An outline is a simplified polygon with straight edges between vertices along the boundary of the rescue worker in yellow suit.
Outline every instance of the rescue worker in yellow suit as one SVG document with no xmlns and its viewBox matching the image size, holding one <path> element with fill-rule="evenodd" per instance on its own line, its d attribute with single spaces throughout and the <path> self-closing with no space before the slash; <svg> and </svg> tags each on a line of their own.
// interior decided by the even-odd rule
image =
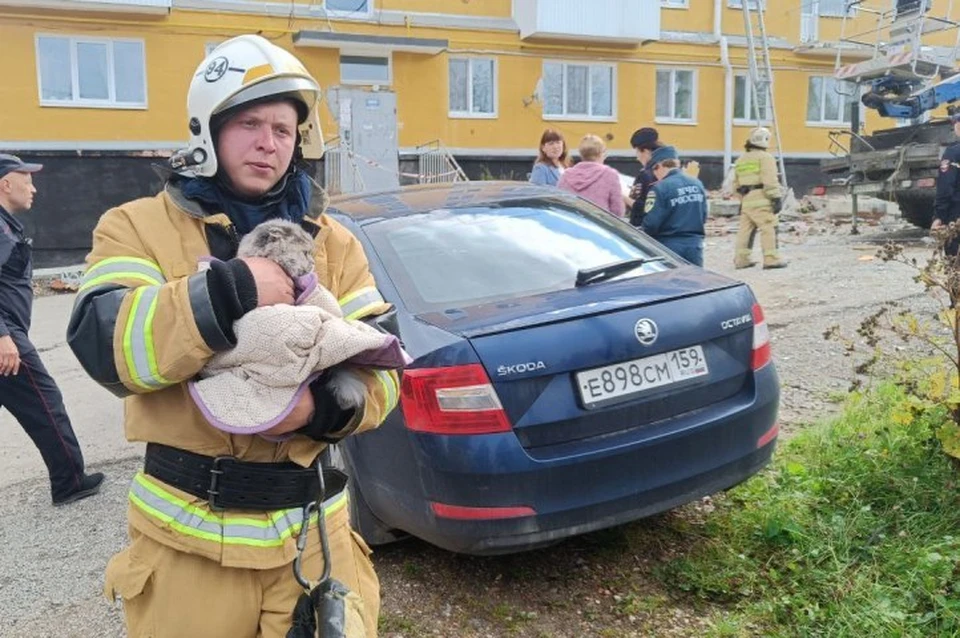
<svg viewBox="0 0 960 638">
<path fill-rule="evenodd" d="M 778 255 L 776 234 L 777 216 L 781 208 L 783 195 L 778 176 L 776 159 L 768 150 L 772 132 L 760 126 L 751 132 L 745 146 L 745 153 L 740 156 L 734 166 L 733 190 L 741 195 L 741 208 L 738 233 L 736 238 L 735 267 L 739 269 L 752 267 L 757 263 L 751 259 L 754 234 L 759 230 L 763 255 L 763 268 L 781 268 L 787 265 Z"/>
<path fill-rule="evenodd" d="M 286 418 L 259 434 L 235 434 L 212 427 L 192 400 L 187 385 L 214 353 L 234 346 L 233 322 L 256 307 L 294 302 L 295 284 L 277 264 L 264 258 L 235 258 L 238 238 L 266 219 L 294 220 L 315 237 L 317 277 L 340 302 L 345 319 L 363 319 L 390 309 L 378 292 L 361 244 L 346 228 L 324 214 L 327 197 L 300 165 L 299 158 L 318 158 L 323 150 L 317 110 L 322 88 L 294 56 L 259 36 L 243 35 L 222 43 L 198 66 L 188 92 L 189 148 L 171 158 L 171 170 L 161 194 L 125 204 L 104 213 L 94 232 L 92 248 L 68 329 L 68 342 L 88 374 L 125 400 L 125 429 L 128 440 L 147 442 L 144 467 L 132 480 L 128 511 L 130 545 L 110 560 L 105 573 L 105 592 L 109 599 L 122 599 L 128 633 L 131 637 L 281 638 L 291 628 L 293 607 L 304 590 L 293 574 L 297 538 L 306 523 L 306 547 L 301 564 L 303 576 L 315 583 L 323 567 L 316 512 L 304 507 L 318 495 L 317 458 L 328 444 L 379 425 L 398 402 L 397 372 L 360 368 L 353 370 L 367 389 L 362 408 L 342 410 L 320 376 L 299 399 Z M 380 586 L 364 542 L 350 527 L 344 475 L 325 470 L 327 497 L 319 507 L 328 531 L 332 576 L 347 587 L 346 636 L 376 636 Z M 209 269 L 198 269 L 198 259 L 216 257 Z"/>
</svg>

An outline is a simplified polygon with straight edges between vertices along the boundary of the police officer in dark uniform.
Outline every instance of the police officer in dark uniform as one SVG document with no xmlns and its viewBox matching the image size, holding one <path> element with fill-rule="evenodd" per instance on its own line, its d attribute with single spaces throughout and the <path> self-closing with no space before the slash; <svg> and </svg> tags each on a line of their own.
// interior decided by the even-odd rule
<svg viewBox="0 0 960 638">
<path fill-rule="evenodd" d="M 707 214 L 707 195 L 701 181 L 681 171 L 677 150 L 671 146 L 661 146 L 653 152 L 647 167 L 658 181 L 651 187 L 645 203 L 645 214 L 642 227 L 646 233 L 688 261 L 698 266 L 703 266 L 703 247 Z"/>
<path fill-rule="evenodd" d="M 930 230 L 936 230 L 960 219 L 960 143 L 954 143 L 946 148 L 942 156 L 936 182 L 936 192 L 932 225 Z M 956 258 L 960 244 L 960 237 L 953 237 L 947 241 L 944 247 L 945 255 Z M 952 122 L 955 135 L 960 137 L 960 110 L 951 114 L 950 118 Z"/>
<path fill-rule="evenodd" d="M 25 237 L 23 225 L 13 217 L 31 208 L 35 191 L 31 175 L 43 167 L 38 164 L 27 164 L 14 155 L 0 154 L 0 408 L 6 408 L 17 420 L 39 449 L 49 473 L 53 505 L 63 505 L 97 493 L 104 478 L 102 473 L 86 474 L 80 448 L 65 410 L 60 390 L 45 368 L 36 349 L 28 338 L 33 298 L 31 240 Z"/>
<path fill-rule="evenodd" d="M 635 150 L 637 159 L 641 164 L 641 170 L 635 179 L 633 186 L 626 202 L 630 210 L 629 220 L 632 225 L 639 228 L 642 224 L 646 199 L 651 186 L 656 180 L 652 173 L 646 168 L 651 156 L 652 152 L 661 146 L 657 130 L 653 128 L 641 128 L 634 132 L 631 138 L 631 145 Z"/>
</svg>

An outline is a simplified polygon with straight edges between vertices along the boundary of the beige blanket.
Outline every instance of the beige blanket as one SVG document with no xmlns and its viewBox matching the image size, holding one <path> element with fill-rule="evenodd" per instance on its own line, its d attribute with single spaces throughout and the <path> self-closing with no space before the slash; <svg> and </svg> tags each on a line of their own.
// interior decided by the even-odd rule
<svg viewBox="0 0 960 638">
<path fill-rule="evenodd" d="M 368 367 L 399 368 L 410 361 L 395 336 L 383 333 L 359 321 L 345 320 L 336 299 L 324 288 L 318 285 L 302 296 L 297 306 L 283 304 L 258 308 L 246 314 L 233 325 L 238 344 L 233 349 L 215 354 L 199 375 L 199 379 L 188 383 L 191 395 L 209 422 L 217 428 L 228 432 L 250 434 L 264 431 L 280 422 L 293 408 L 309 384 L 323 371 L 344 363 Z"/>
</svg>

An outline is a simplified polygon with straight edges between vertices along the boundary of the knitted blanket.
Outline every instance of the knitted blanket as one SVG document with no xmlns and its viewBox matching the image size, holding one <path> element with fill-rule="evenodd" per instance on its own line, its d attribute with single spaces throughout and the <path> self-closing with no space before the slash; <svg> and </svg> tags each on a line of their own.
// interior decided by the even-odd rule
<svg viewBox="0 0 960 638">
<path fill-rule="evenodd" d="M 237 344 L 233 349 L 215 354 L 200 373 L 199 378 L 188 383 L 190 394 L 208 421 L 215 427 L 226 432 L 250 434 L 262 432 L 281 422 L 292 410 L 308 387 L 323 371 L 342 364 L 388 369 L 400 368 L 413 360 L 403 351 L 397 338 L 358 321 L 344 319 L 337 300 L 310 274 L 295 305 L 282 304 L 255 308 L 233 324 Z"/>
</svg>

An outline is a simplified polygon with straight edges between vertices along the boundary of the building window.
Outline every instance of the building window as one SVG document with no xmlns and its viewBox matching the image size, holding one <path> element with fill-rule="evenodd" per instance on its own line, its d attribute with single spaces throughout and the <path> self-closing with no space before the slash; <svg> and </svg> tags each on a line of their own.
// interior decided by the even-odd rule
<svg viewBox="0 0 960 638">
<path fill-rule="evenodd" d="M 616 73 L 614 64 L 580 64 L 553 62 L 544 62 L 543 69 L 544 114 L 545 118 L 571 119 L 595 119 L 610 120 L 614 118 Z"/>
<path fill-rule="evenodd" d="M 850 104 L 859 104 L 855 84 L 839 81 L 831 76 L 813 76 L 809 78 L 808 89 L 807 122 L 814 124 L 847 124 L 851 122 Z"/>
<path fill-rule="evenodd" d="M 664 8 L 681 9 L 685 9 L 689 7 L 689 0 L 661 0 L 661 7 Z"/>
<path fill-rule="evenodd" d="M 847 6 L 850 0 L 816 0 L 818 15 L 822 17 L 843 17 L 845 12 L 848 11 L 848 15 L 853 15 L 857 12 L 855 6 L 851 6 L 848 10 Z"/>
<path fill-rule="evenodd" d="M 759 107 L 759 115 L 757 106 L 754 102 L 754 93 L 748 76 L 739 74 L 734 76 L 734 120 L 738 123 L 755 123 L 758 119 L 763 123 L 771 120 L 769 105 L 766 96 L 761 92 L 757 95 Z"/>
<path fill-rule="evenodd" d="M 347 84 L 382 85 L 389 85 L 391 81 L 390 57 L 351 55 L 340 54 L 341 82 Z"/>
<path fill-rule="evenodd" d="M 743 0 L 728 0 L 728 8 L 743 8 Z M 765 0 L 750 0 L 750 5 L 748 6 L 752 9 L 756 9 L 760 6 L 766 6 Z"/>
<path fill-rule="evenodd" d="M 372 14 L 373 8 L 373 0 L 324 0 L 324 6 L 328 13 L 335 15 L 346 17 L 366 17 Z"/>
<path fill-rule="evenodd" d="M 122 108 L 143 108 L 147 107 L 144 44 L 142 40 L 100 39 L 47 36 L 37 36 L 36 51 L 41 105 Z"/>
<path fill-rule="evenodd" d="M 694 122 L 696 118 L 696 72 L 692 70 L 670 69 L 658 69 L 656 73 L 656 117 L 657 121 Z"/>
<path fill-rule="evenodd" d="M 497 97 L 496 92 L 496 67 L 495 60 L 490 58 L 449 58 L 449 116 L 454 117 L 495 117 Z"/>
</svg>

